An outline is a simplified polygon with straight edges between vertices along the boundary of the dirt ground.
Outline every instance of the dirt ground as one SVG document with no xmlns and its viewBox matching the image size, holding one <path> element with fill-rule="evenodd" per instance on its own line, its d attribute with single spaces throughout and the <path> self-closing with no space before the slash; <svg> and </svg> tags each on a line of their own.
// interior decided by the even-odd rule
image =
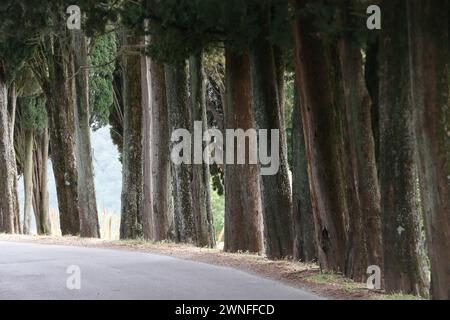
<svg viewBox="0 0 450 320">
<path fill-rule="evenodd" d="M 79 246 L 86 247 L 105 248 L 119 250 L 128 250 L 166 255 L 182 259 L 202 262 L 210 264 L 229 267 L 241 270 L 270 279 L 282 282 L 293 287 L 304 289 L 326 298 L 344 300 L 391 299 L 395 297 L 387 295 L 380 291 L 371 291 L 366 288 L 365 284 L 353 282 L 336 274 L 327 274 L 321 273 L 318 266 L 314 264 L 306 264 L 289 260 L 270 261 L 263 256 L 244 253 L 226 253 L 218 249 L 197 248 L 193 246 L 170 243 L 152 243 L 141 241 L 123 241 L 92 239 L 83 239 L 76 237 L 25 236 L 21 235 L 0 235 L 0 241 L 28 242 L 55 245 Z"/>
</svg>

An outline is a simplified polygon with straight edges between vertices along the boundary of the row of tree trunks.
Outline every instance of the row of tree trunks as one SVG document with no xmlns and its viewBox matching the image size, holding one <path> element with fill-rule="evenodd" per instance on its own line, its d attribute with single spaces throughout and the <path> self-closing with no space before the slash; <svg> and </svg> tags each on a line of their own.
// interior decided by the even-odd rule
<svg viewBox="0 0 450 320">
<path fill-rule="evenodd" d="M 352 43 L 351 34 L 345 34 L 337 41 L 331 37 L 318 32 L 316 17 L 299 14 L 294 27 L 295 49 L 295 59 L 298 91 L 301 97 L 301 116 L 305 138 L 311 197 L 314 216 L 318 256 L 322 268 L 340 272 L 360 282 L 366 278 L 366 270 L 369 265 L 382 265 L 381 227 L 380 220 L 380 199 L 371 114 L 371 102 L 366 87 L 363 72 L 363 62 L 361 53 Z M 350 1 L 343 1 L 338 21 L 343 30 L 352 30 L 353 18 L 350 14 Z M 304 10 L 309 1 L 294 1 L 297 10 Z"/>
<path fill-rule="evenodd" d="M 360 50 L 354 43 L 352 31 L 348 31 L 342 35 L 339 44 L 339 52 L 342 74 L 342 82 L 345 95 L 347 138 L 350 156 L 348 177 L 356 196 L 349 200 L 355 203 L 349 212 L 351 235 L 353 263 L 348 261 L 348 273 L 353 279 L 363 281 L 366 277 L 367 266 L 372 265 L 382 266 L 381 210 L 380 205 L 380 193 L 375 152 L 375 145 L 372 127 L 372 104 L 366 86 L 363 71 L 363 58 Z M 350 14 L 352 1 L 344 0 L 339 21 L 344 30 L 356 30 L 358 20 Z"/>
<path fill-rule="evenodd" d="M 419 158 L 418 168 L 428 244 L 428 251 L 431 262 L 431 294 L 433 299 L 450 299 L 450 131 L 450 67 L 449 22 L 450 6 L 447 0 L 431 1 L 419 1 L 407 2 L 409 41 L 409 53 L 412 58 L 410 62 L 412 83 L 411 87 L 413 111 Z M 402 60 L 407 62 L 408 56 L 401 55 Z"/>
<path fill-rule="evenodd" d="M 36 125 L 36 120 L 31 117 L 41 105 L 41 98 L 30 97 L 20 99 L 19 106 L 16 116 L 14 135 L 15 154 L 18 167 L 23 178 L 24 192 L 24 204 L 22 230 L 23 234 L 31 234 L 31 228 L 33 211 L 36 224 L 36 230 L 38 234 L 49 234 L 50 228 L 48 217 L 48 203 L 47 180 L 48 156 L 48 147 L 49 141 L 47 125 L 44 129 Z M 45 191 L 47 195 L 45 199 L 41 196 L 41 190 Z"/>
<path fill-rule="evenodd" d="M 344 36 L 336 49 L 330 42 L 321 41 L 314 32 L 312 21 L 300 14 L 295 25 L 296 66 L 302 103 L 302 115 L 308 155 L 309 172 L 316 227 L 319 244 L 319 260 L 322 266 L 336 270 L 344 270 L 347 275 L 357 279 L 363 275 L 365 264 L 384 265 L 384 278 L 388 292 L 401 292 L 426 295 L 427 288 L 421 239 L 421 209 L 417 185 L 419 171 L 423 207 L 432 267 L 432 293 L 434 297 L 447 298 L 449 293 L 448 286 L 442 284 L 448 283 L 449 259 L 445 259 L 448 252 L 449 204 L 448 175 L 445 171 L 448 166 L 448 99 L 449 81 L 448 68 L 450 52 L 448 44 L 448 4 L 442 0 L 437 7 L 421 0 L 410 5 L 402 1 L 385 1 L 384 27 L 381 33 L 379 62 L 381 67 L 378 97 L 377 88 L 370 93 L 380 107 L 380 192 L 378 186 L 375 145 L 372 125 L 377 123 L 372 117 L 371 102 L 364 82 L 361 52 L 351 45 L 349 34 Z M 347 28 L 352 24 L 348 9 L 349 2 L 345 1 L 340 20 Z M 335 241 L 326 241 L 335 248 L 330 251 L 324 244 L 325 237 L 331 239 L 328 225 L 334 228 Z M 325 153 L 335 164 L 334 173 L 325 174 L 333 165 L 326 165 Z M 295 1 L 298 10 L 304 8 L 308 1 Z M 394 12 L 409 13 L 409 25 L 405 15 L 399 19 Z M 318 112 L 320 105 L 330 106 L 328 116 L 325 110 Z M 326 82 L 326 73 L 335 80 L 334 85 Z M 340 56 L 340 67 L 332 60 L 333 56 Z M 309 69 L 308 66 L 323 67 L 322 71 Z M 326 144 L 334 138 L 336 147 Z M 355 242 L 362 244 L 361 248 L 354 247 Z M 321 180 L 318 173 L 329 177 Z M 333 197 L 332 186 L 337 187 Z M 331 215 L 332 208 L 339 213 Z M 369 85 L 377 79 L 370 78 Z M 320 91 L 316 85 L 323 84 Z M 438 32 L 444 26 L 445 32 Z M 419 163 L 417 167 L 417 146 Z M 381 224 L 383 239 L 381 243 Z M 348 179 L 343 179 L 342 172 Z"/>
<path fill-rule="evenodd" d="M 46 178 L 47 172 L 48 148 L 47 144 L 49 140 L 53 169 L 55 178 L 61 229 L 62 235 L 80 235 L 86 237 L 99 237 L 99 226 L 95 195 L 90 136 L 90 129 L 87 48 L 86 38 L 81 31 L 75 31 L 71 34 L 72 38 L 71 46 L 56 37 L 50 36 L 44 39 L 34 57 L 30 62 L 35 76 L 42 88 L 47 100 L 48 131 L 32 133 L 35 137 L 31 150 L 35 149 L 32 162 L 34 169 L 30 179 L 33 192 L 33 208 L 35 213 L 37 230 L 40 234 L 50 233 L 50 227 L 48 213 L 48 194 Z"/>
<path fill-rule="evenodd" d="M 204 101 L 205 90 L 204 75 L 201 56 L 191 58 L 190 65 L 190 73 L 191 102 L 188 101 L 188 93 L 186 64 L 168 65 L 165 68 L 140 53 L 140 84 L 141 105 L 143 120 L 142 137 L 143 159 L 144 164 L 142 172 L 144 179 L 143 184 L 142 225 L 144 238 L 160 241 L 172 238 L 170 220 L 174 220 L 175 241 L 193 243 L 199 246 L 206 246 L 213 247 L 215 243 L 215 232 L 213 222 L 209 190 L 209 168 L 208 164 L 200 165 L 173 165 L 173 182 L 174 217 L 171 213 L 170 190 L 170 162 L 169 123 L 172 130 L 185 128 L 192 132 L 194 128 L 194 119 L 203 122 L 202 130 L 206 130 L 206 107 Z M 130 83 L 132 71 L 128 65 L 124 65 L 125 74 L 130 76 L 124 80 L 124 87 L 132 87 L 138 83 Z M 135 135 L 134 143 L 140 142 Z M 127 133 L 127 129 L 125 124 L 124 137 Z M 125 111 L 125 123 L 128 115 Z M 124 167 L 126 165 L 124 152 Z M 138 92 L 133 92 L 136 97 Z"/>
<path fill-rule="evenodd" d="M 142 128 L 143 122 L 142 96 L 141 79 L 141 55 L 138 48 L 142 41 L 139 37 L 123 35 L 123 46 L 129 49 L 124 54 L 122 65 L 123 79 L 123 101 L 124 109 L 123 142 L 122 165 L 122 179 L 121 216 L 120 239 L 134 239 L 143 235 L 143 218 L 142 214 L 143 184 L 143 153 L 142 138 L 143 132 Z"/>
<path fill-rule="evenodd" d="M 51 229 L 49 213 L 49 197 L 47 181 L 48 165 L 48 151 L 49 141 L 48 128 L 46 127 L 41 133 L 35 134 L 35 138 L 33 156 L 33 210 L 35 215 L 36 223 L 37 233 L 41 235 L 46 235 L 51 233 Z"/>
<path fill-rule="evenodd" d="M 345 176 L 343 137 L 343 117 L 345 113 L 345 108 L 340 86 L 339 73 L 339 63 L 337 59 L 337 48 L 331 39 L 324 39 L 318 36 L 313 19 L 305 15 L 299 14 L 294 25 L 295 55 L 295 65 L 301 102 L 301 114 L 305 137 L 312 206 L 314 214 L 315 228 L 319 262 L 322 269 L 345 272 L 346 266 L 347 231 L 348 220 L 347 187 Z M 296 10 L 303 10 L 309 1 L 299 0 L 294 1 Z"/>
<path fill-rule="evenodd" d="M 257 164 L 249 164 L 249 149 L 246 148 L 246 164 L 240 165 L 225 165 L 225 237 L 224 250 L 229 252 L 246 251 L 259 253 L 263 251 L 262 220 L 262 211 L 260 197 L 259 171 Z M 226 48 L 226 97 L 224 121 L 225 129 L 235 130 L 240 129 L 246 130 L 254 128 L 250 72 L 250 65 L 248 52 L 240 53 L 230 48 Z"/>
<path fill-rule="evenodd" d="M 99 238 L 100 234 L 96 198 L 95 194 L 94 173 L 92 158 L 92 151 L 90 133 L 89 81 L 88 56 L 87 40 L 83 32 L 79 30 L 75 30 L 72 35 L 73 41 L 75 68 L 75 91 L 76 97 L 75 114 L 76 132 L 77 136 L 76 143 L 76 155 L 78 175 L 79 204 L 80 212 L 80 233 L 81 237 Z"/>
<path fill-rule="evenodd" d="M 260 179 L 261 184 L 262 210 L 263 216 L 266 253 L 269 258 L 281 258 L 293 255 L 292 202 L 287 160 L 287 148 L 281 107 L 279 99 L 278 84 L 273 47 L 269 40 L 271 15 L 270 6 L 266 5 L 262 11 L 259 18 L 262 26 L 260 34 L 250 48 L 251 79 L 253 96 L 253 104 L 256 128 L 269 130 L 268 146 L 272 145 L 270 130 L 279 130 L 279 151 L 279 169 L 274 175 L 262 175 Z"/>
<path fill-rule="evenodd" d="M 211 206 L 210 185 L 210 177 L 209 164 L 202 161 L 202 164 L 193 164 L 192 169 L 192 184 L 193 210 L 196 227 L 196 231 L 197 245 L 201 247 L 215 247 L 215 230 Z M 203 54 L 192 55 L 189 61 L 191 99 L 192 119 L 195 122 L 201 123 L 201 132 L 208 130 L 205 97 L 206 99 L 206 86 L 204 69 L 203 64 Z M 207 144 L 203 141 L 201 145 L 202 149 L 197 151 L 203 153 Z M 193 151 L 196 145 L 193 140 Z M 195 127 L 191 126 L 191 133 Z"/>
<path fill-rule="evenodd" d="M 55 179 L 60 217 L 61 231 L 63 235 L 80 235 L 80 212 L 79 203 L 78 172 L 76 162 L 76 139 L 74 97 L 75 86 L 73 80 L 75 75 L 73 57 L 64 47 L 64 45 L 56 37 L 53 42 L 54 43 L 53 54 L 47 57 L 49 74 L 48 82 L 43 84 L 43 89 L 47 99 L 47 108 L 50 137 L 51 158 Z"/>
<path fill-rule="evenodd" d="M 384 276 L 386 291 L 391 292 L 402 292 L 416 294 L 426 294 L 427 290 L 420 253 L 420 206 L 418 202 L 415 138 L 413 130 L 411 85 L 409 73 L 410 63 L 408 43 L 408 28 L 406 16 L 399 17 L 396 13 L 401 12 L 407 14 L 406 1 L 384 1 L 383 6 L 384 18 L 380 41 L 380 91 L 379 95 L 380 111 L 380 172 L 384 259 Z"/>
<path fill-rule="evenodd" d="M 184 163 L 176 166 L 172 161 L 172 187 L 174 210 L 174 233 L 176 242 L 190 243 L 197 244 L 196 223 L 193 212 L 192 191 L 191 187 L 192 177 L 192 166 Z M 187 73 L 185 62 L 174 65 L 165 65 L 166 96 L 169 113 L 169 120 L 171 132 L 180 129 L 190 130 L 192 121 L 188 100 Z M 175 143 L 171 141 L 171 146 Z"/>
</svg>

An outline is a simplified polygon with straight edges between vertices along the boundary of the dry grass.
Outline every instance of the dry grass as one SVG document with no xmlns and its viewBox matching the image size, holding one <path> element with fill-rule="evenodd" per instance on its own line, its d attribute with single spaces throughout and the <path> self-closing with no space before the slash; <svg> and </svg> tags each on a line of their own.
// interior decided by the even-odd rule
<svg viewBox="0 0 450 320">
<path fill-rule="evenodd" d="M 51 234 L 57 236 L 61 236 L 60 226 L 60 222 L 58 210 L 50 209 L 49 214 L 50 220 Z"/>
<path fill-rule="evenodd" d="M 118 215 L 114 215 L 112 211 L 103 210 L 99 216 L 100 234 L 102 239 L 109 240 L 118 240 L 119 238 L 120 219 Z M 61 236 L 59 215 L 58 211 L 51 208 L 49 214 L 50 216 L 51 234 L 55 236 L 59 237 Z"/>
<path fill-rule="evenodd" d="M 111 211 L 108 211 L 104 210 L 101 214 L 99 218 L 100 230 L 100 234 L 102 239 L 111 240 L 118 240 L 120 236 L 119 228 L 120 226 L 120 220 L 118 216 L 113 214 Z"/>
</svg>

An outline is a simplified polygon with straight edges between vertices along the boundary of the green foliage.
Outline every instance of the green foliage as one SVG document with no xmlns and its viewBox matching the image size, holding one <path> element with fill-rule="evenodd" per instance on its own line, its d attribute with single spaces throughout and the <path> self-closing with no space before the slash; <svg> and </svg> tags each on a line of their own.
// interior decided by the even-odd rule
<svg viewBox="0 0 450 320">
<path fill-rule="evenodd" d="M 360 290 L 365 290 L 365 284 L 355 282 L 352 280 L 344 277 L 343 275 L 335 273 L 321 273 L 305 277 L 308 281 L 319 284 L 328 285 L 332 285 L 337 287 L 343 290 L 348 293 L 352 293 L 356 292 Z"/>
<path fill-rule="evenodd" d="M 66 10 L 68 6 L 74 4 L 72 0 L 2 0 L 0 3 L 0 72 L 10 80 L 15 76 L 17 72 L 23 65 L 26 60 L 33 54 L 36 47 L 43 36 L 51 34 L 60 37 L 67 35 L 66 20 Z M 110 1 L 103 1 L 101 6 L 94 0 L 79 0 L 77 3 L 83 12 L 89 12 L 93 17 L 92 21 L 96 21 L 95 25 L 91 22 L 90 27 L 104 28 L 104 21 L 113 18 L 104 5 Z"/>
<path fill-rule="evenodd" d="M 340 37 L 344 36 L 351 40 L 353 45 L 364 47 L 369 36 L 375 32 L 369 31 L 366 26 L 366 21 L 367 17 L 365 13 L 366 12 L 367 4 L 362 1 L 352 0 L 345 0 L 341 1 L 333 0 L 317 0 L 307 4 L 305 8 L 302 12 L 296 12 L 293 14 L 299 14 L 307 16 L 311 18 L 317 28 L 318 32 L 328 36 L 332 39 L 336 39 Z M 346 19 L 344 28 L 342 18 Z"/>
<path fill-rule="evenodd" d="M 115 24 L 119 21 L 120 5 L 121 1 L 113 0 L 84 0 L 76 2 L 84 13 L 88 13 L 87 17 L 83 20 L 83 29 L 88 37 L 95 37 L 99 35 L 103 35 L 107 33 L 110 26 Z"/>
<path fill-rule="evenodd" d="M 32 97 L 23 97 L 19 99 L 20 113 L 20 124 L 23 129 L 36 131 L 37 133 L 41 133 L 47 126 L 47 114 L 45 104 L 45 98 L 38 96 Z"/>
<path fill-rule="evenodd" d="M 272 30 L 271 40 L 274 44 L 280 47 L 287 48 L 293 48 L 292 33 L 292 25 L 291 18 L 289 11 L 288 0 L 278 0 L 273 2 L 272 17 L 272 21 L 271 32 Z"/>
<path fill-rule="evenodd" d="M 223 194 L 219 194 L 216 189 L 215 190 L 213 186 L 211 192 L 211 201 L 213 217 L 214 219 L 215 229 L 218 234 L 222 231 L 224 225 L 225 203 L 225 199 Z"/>
<path fill-rule="evenodd" d="M 395 294 L 380 295 L 375 297 L 376 300 L 399 300 L 403 301 L 412 300 L 425 300 L 425 299 L 419 296 L 410 295 L 401 293 L 393 293 Z"/>
<path fill-rule="evenodd" d="M 47 11 L 45 5 L 45 1 L 19 0 L 2 0 L 0 3 L 0 73 L 5 76 L 10 80 L 14 77 L 17 71 L 22 67 L 24 62 L 33 52 L 35 44 L 33 39 L 41 29 L 45 27 L 47 23 L 46 16 Z"/>
<path fill-rule="evenodd" d="M 90 52 L 89 59 L 90 70 L 89 75 L 89 94 L 91 113 L 91 124 L 94 130 L 101 128 L 109 123 L 110 114 L 113 107 L 113 75 L 115 68 L 115 59 L 117 52 L 117 41 L 114 33 L 110 33 L 99 37 L 94 40 L 94 44 Z"/>
<path fill-rule="evenodd" d="M 219 168 L 217 164 L 214 164 L 210 166 L 210 170 L 212 182 L 212 187 L 215 192 L 219 195 L 222 196 L 224 193 L 224 176 L 223 169 Z"/>
<path fill-rule="evenodd" d="M 225 73 L 225 51 L 221 48 L 213 47 L 209 47 L 204 51 L 204 55 L 203 62 L 204 66 L 206 75 L 212 78 L 215 82 L 220 84 L 224 83 Z"/>
<path fill-rule="evenodd" d="M 141 1 L 140 4 L 130 4 L 122 11 L 122 15 L 125 25 L 132 28 L 137 34 L 144 34 L 144 22 L 146 18 L 150 20 L 149 32 L 152 36 L 152 41 L 150 46 L 147 51 L 153 58 L 162 62 L 175 63 L 187 58 L 192 54 L 197 53 L 209 43 L 215 41 L 220 33 L 219 29 L 223 18 L 220 13 L 224 3 L 229 1 L 205 0 L 174 0 L 156 1 L 149 0 L 145 1 Z"/>
<path fill-rule="evenodd" d="M 287 0 L 200 0 L 167 0 L 163 1 L 149 0 L 142 0 L 133 2 L 127 2 L 120 12 L 123 24 L 138 34 L 145 34 L 144 23 L 146 19 L 150 22 L 148 31 L 152 36 L 152 41 L 147 52 L 155 59 L 161 62 L 175 63 L 188 57 L 211 45 L 216 45 L 224 43 L 237 49 L 245 49 L 250 42 L 257 38 L 261 27 L 259 16 L 263 8 L 269 5 L 273 8 L 272 12 L 273 20 L 272 28 L 273 34 L 270 38 L 276 45 L 291 45 Z"/>
<path fill-rule="evenodd" d="M 335 1 L 318 0 L 320 1 L 309 2 L 305 8 L 302 12 L 296 13 L 309 17 L 313 20 L 317 30 L 321 33 L 332 35 L 337 35 L 340 31 L 338 26 L 336 22 L 338 11 L 336 6 L 333 2 Z"/>
</svg>

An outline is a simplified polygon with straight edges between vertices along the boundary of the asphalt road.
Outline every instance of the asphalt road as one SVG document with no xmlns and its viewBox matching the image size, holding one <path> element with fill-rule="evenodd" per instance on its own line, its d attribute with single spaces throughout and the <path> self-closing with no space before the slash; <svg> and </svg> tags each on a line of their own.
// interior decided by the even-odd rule
<svg viewBox="0 0 450 320">
<path fill-rule="evenodd" d="M 147 253 L 143 253 L 103 249 L 20 243 L 0 242 L 0 299 L 37 299 L 52 300 L 57 299 L 70 300 L 74 299 L 95 300 L 125 299 L 186 300 L 242 300 L 246 299 L 263 300 L 304 300 L 321 299 L 316 295 L 237 270 Z M 68 289 L 67 283 L 72 288 L 80 284 L 80 289 Z"/>
</svg>

